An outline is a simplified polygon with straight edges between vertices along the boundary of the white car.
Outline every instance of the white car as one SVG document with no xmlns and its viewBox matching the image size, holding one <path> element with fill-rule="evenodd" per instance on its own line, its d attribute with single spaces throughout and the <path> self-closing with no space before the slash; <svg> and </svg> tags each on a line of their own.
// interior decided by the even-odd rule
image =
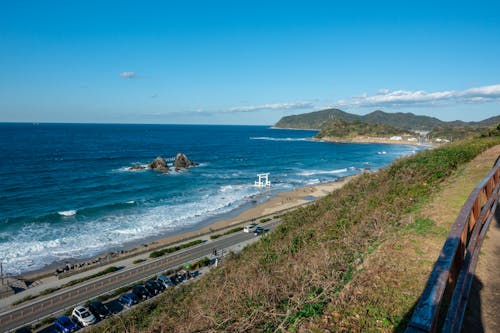
<svg viewBox="0 0 500 333">
<path fill-rule="evenodd" d="M 77 306 L 72 312 L 72 316 L 78 323 L 84 327 L 86 327 L 93 324 L 97 321 L 94 315 L 86 308 L 82 306 Z"/>
<path fill-rule="evenodd" d="M 256 224 L 248 224 L 250 225 L 246 225 L 243 230 L 244 232 L 248 233 L 253 232 L 253 231 L 256 226 Z"/>
</svg>

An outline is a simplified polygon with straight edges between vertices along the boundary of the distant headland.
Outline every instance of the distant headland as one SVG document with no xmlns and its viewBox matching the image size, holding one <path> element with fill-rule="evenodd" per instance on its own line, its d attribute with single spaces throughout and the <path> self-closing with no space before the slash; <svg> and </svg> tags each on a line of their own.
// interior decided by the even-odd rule
<svg viewBox="0 0 500 333">
<path fill-rule="evenodd" d="M 307 113 L 283 117 L 275 124 L 273 128 L 294 129 L 315 129 L 319 131 L 315 139 L 326 141 L 347 142 L 367 142 L 412 144 L 431 143 L 439 144 L 469 137 L 500 122 L 500 115 L 476 122 L 453 121 L 448 122 L 432 117 L 407 113 L 389 113 L 378 110 L 365 115 L 357 115 L 333 108 Z"/>
</svg>

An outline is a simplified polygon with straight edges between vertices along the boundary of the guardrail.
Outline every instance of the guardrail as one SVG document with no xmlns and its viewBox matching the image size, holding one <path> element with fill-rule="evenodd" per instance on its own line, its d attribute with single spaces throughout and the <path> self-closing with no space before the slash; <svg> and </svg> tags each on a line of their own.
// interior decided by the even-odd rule
<svg viewBox="0 0 500 333">
<path fill-rule="evenodd" d="M 472 191 L 454 223 L 431 273 L 428 281 L 405 332 L 409 333 L 442 331 L 443 332 L 456 332 L 460 331 L 481 246 L 497 206 L 500 187 L 500 155 L 490 172 Z"/>
</svg>

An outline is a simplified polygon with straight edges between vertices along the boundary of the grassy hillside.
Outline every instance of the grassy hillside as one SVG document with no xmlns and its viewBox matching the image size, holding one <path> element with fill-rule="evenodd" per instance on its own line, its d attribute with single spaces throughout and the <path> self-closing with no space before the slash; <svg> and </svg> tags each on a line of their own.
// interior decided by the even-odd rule
<svg viewBox="0 0 500 333">
<path fill-rule="evenodd" d="M 330 137 L 343 139 L 344 138 L 352 138 L 358 136 L 381 137 L 388 137 L 396 135 L 412 135 L 408 132 L 385 124 L 374 124 L 361 122 L 359 121 L 349 122 L 339 119 L 328 121 L 316 136 L 317 138 Z"/>
<path fill-rule="evenodd" d="M 484 129 L 476 126 L 439 126 L 434 128 L 429 132 L 428 137 L 431 141 L 438 138 L 445 139 L 452 141 L 460 140 L 477 135 Z"/>
<path fill-rule="evenodd" d="M 111 319 L 92 331 L 121 332 L 127 330 L 150 332 L 236 331 L 257 331 L 272 332 L 301 330 L 311 320 L 316 320 L 330 304 L 334 304 L 339 293 L 357 272 L 361 264 L 374 247 L 395 230 L 408 227 L 408 222 L 403 216 L 425 203 L 441 184 L 462 165 L 493 145 L 500 144 L 500 137 L 486 136 L 452 144 L 436 149 L 422 152 L 410 157 L 401 159 L 376 173 L 360 175 L 345 186 L 310 206 L 298 209 L 283 216 L 283 223 L 273 232 L 254 244 L 247 247 L 239 254 L 232 254 L 222 267 L 212 270 L 196 283 L 169 290 L 152 302 L 137 306 L 132 310 Z M 397 326 L 402 319 L 396 316 L 389 325 Z M 338 330 L 337 320 L 330 324 L 329 330 Z"/>
<path fill-rule="evenodd" d="M 499 123 L 500 123 L 500 116 L 494 116 L 481 121 L 477 123 L 478 125 L 493 126 Z"/>
</svg>

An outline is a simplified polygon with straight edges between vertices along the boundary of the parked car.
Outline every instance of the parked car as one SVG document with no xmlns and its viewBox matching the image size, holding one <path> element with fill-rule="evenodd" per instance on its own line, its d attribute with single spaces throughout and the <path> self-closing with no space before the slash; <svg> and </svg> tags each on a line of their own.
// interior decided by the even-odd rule
<svg viewBox="0 0 500 333">
<path fill-rule="evenodd" d="M 259 235 L 264 233 L 265 231 L 263 227 L 259 226 L 257 226 L 254 230 L 254 235 Z"/>
<path fill-rule="evenodd" d="M 256 224 L 248 224 L 250 225 L 246 225 L 243 230 L 244 232 L 249 233 L 253 231 L 256 226 Z"/>
<path fill-rule="evenodd" d="M 102 319 L 106 318 L 112 315 L 111 311 L 101 302 L 96 300 L 97 301 L 94 301 L 90 302 L 89 307 L 90 312 L 97 318 Z"/>
<path fill-rule="evenodd" d="M 157 279 L 156 280 L 152 280 L 156 283 L 162 293 L 166 288 L 166 287 L 162 282 Z"/>
<path fill-rule="evenodd" d="M 150 294 L 154 296 L 155 295 L 159 294 L 161 291 L 165 289 L 163 286 L 161 287 L 160 288 L 160 284 L 153 280 L 148 280 L 145 284 L 144 286 Z"/>
<path fill-rule="evenodd" d="M 57 318 L 54 323 L 56 330 L 62 333 L 70 333 L 75 332 L 78 328 L 78 326 L 73 322 L 72 322 L 70 318 L 66 316 L 62 316 L 62 317 Z"/>
<path fill-rule="evenodd" d="M 157 281 L 164 285 L 165 287 L 166 288 L 173 287 L 174 285 L 173 281 L 170 278 L 170 277 L 164 275 L 160 275 L 159 277 L 158 275 Z"/>
<path fill-rule="evenodd" d="M 72 312 L 72 316 L 81 326 L 86 327 L 93 324 L 97 321 L 96 317 L 86 308 L 82 306 L 77 306 Z"/>
<path fill-rule="evenodd" d="M 183 282 L 183 280 L 182 276 L 181 276 L 177 274 L 174 274 L 170 276 L 171 281 L 176 285 L 177 285 Z"/>
<path fill-rule="evenodd" d="M 152 296 L 149 292 L 144 286 L 140 285 L 137 285 L 133 287 L 132 292 L 138 296 L 139 298 L 144 300 L 152 297 Z"/>
<path fill-rule="evenodd" d="M 118 298 L 118 302 L 124 306 L 126 307 L 130 307 L 138 303 L 139 303 L 140 299 L 135 293 L 125 293 L 127 294 L 123 294 Z"/>
</svg>

